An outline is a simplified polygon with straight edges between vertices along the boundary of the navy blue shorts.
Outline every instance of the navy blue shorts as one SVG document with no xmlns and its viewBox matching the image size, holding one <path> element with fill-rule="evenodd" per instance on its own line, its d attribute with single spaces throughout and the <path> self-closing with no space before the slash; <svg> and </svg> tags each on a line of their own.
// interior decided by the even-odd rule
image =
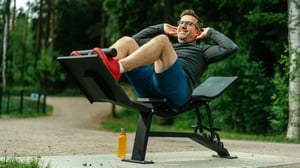
<svg viewBox="0 0 300 168">
<path fill-rule="evenodd" d="M 181 65 L 178 59 L 171 67 L 165 71 L 161 73 L 155 73 L 152 65 L 143 66 L 135 69 L 125 73 L 128 79 L 135 91 L 135 92 L 139 98 L 165 98 L 173 104 L 177 106 L 181 106 L 189 100 L 190 94 L 188 90 L 188 83 L 185 74 Z"/>
</svg>

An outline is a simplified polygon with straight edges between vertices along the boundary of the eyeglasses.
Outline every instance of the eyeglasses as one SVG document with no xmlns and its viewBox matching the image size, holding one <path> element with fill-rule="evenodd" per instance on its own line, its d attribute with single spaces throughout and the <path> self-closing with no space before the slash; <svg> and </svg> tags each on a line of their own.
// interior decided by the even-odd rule
<svg viewBox="0 0 300 168">
<path fill-rule="evenodd" d="M 185 25 L 190 26 L 195 25 L 196 27 L 197 28 L 198 28 L 197 25 L 190 21 L 181 21 L 181 20 L 177 22 L 178 26 L 181 25 Z"/>
<path fill-rule="evenodd" d="M 180 25 L 184 25 L 191 26 L 195 25 L 196 28 L 202 31 L 203 31 L 203 23 L 201 22 L 197 22 L 196 24 L 190 21 L 183 21 L 179 20 L 181 21 L 177 21 L 178 27 Z"/>
</svg>

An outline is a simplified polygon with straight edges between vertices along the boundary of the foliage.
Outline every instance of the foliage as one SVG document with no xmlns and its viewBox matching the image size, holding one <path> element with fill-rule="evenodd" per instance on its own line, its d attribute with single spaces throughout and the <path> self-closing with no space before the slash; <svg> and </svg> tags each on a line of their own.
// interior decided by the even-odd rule
<svg viewBox="0 0 300 168">
<path fill-rule="evenodd" d="M 288 116 L 289 112 L 288 105 L 288 85 L 289 73 L 288 69 L 289 65 L 289 59 L 285 54 L 281 55 L 281 59 L 279 61 L 280 64 L 276 67 L 276 69 L 274 77 L 272 80 L 272 82 L 276 91 L 272 93 L 271 100 L 272 98 L 272 104 L 270 114 L 268 117 L 271 126 L 272 132 L 277 133 L 281 133 L 285 131 L 286 131 L 288 122 Z"/>
<path fill-rule="evenodd" d="M 56 75 L 59 69 L 58 62 L 50 56 L 50 48 L 42 47 L 40 58 L 37 61 L 36 57 L 36 53 L 34 47 L 33 33 L 31 31 L 27 31 L 27 24 L 25 15 L 20 15 L 16 23 L 15 31 L 11 33 L 11 36 L 9 52 L 11 56 L 8 62 L 9 67 L 8 72 L 11 76 L 9 80 L 9 84 L 14 83 L 14 86 L 22 86 L 25 88 L 28 86 L 36 90 L 45 91 L 51 91 L 53 86 L 55 86 L 54 83 L 65 78 L 64 74 Z M 54 52 L 53 55 L 59 55 Z M 29 22 L 29 24 L 29 30 L 31 27 Z"/>
<path fill-rule="evenodd" d="M 57 1 L 56 8 L 57 12 L 56 17 L 57 15 L 55 46 L 55 50 L 65 55 L 69 55 L 73 50 L 77 50 L 90 49 L 99 46 L 100 42 L 99 43 L 100 35 L 100 28 L 106 25 L 101 25 L 101 16 L 102 8 L 101 10 L 102 5 L 101 1 L 97 0 L 81 1 L 83 0 L 74 0 L 70 1 Z"/>
<path fill-rule="evenodd" d="M 278 64 L 277 60 L 280 58 L 280 54 L 284 53 L 284 43 L 287 42 L 287 1 L 253 1 L 251 8 L 245 16 L 246 21 L 244 24 L 245 32 L 251 32 L 246 35 L 248 44 L 251 44 L 251 54 L 256 55 L 252 58 L 261 60 L 266 70 L 265 74 L 269 76 L 273 76 L 274 72 L 274 65 Z"/>
<path fill-rule="evenodd" d="M 238 76 L 237 82 L 218 98 L 211 102 L 211 108 L 213 115 L 215 125 L 223 130 L 228 131 L 256 134 L 264 134 L 269 127 L 267 119 L 271 102 L 270 101 L 270 97 L 271 93 L 270 89 L 271 85 L 269 79 L 264 76 L 262 65 L 256 62 L 248 60 L 250 54 L 238 52 L 240 53 L 229 59 L 210 66 L 202 80 L 206 79 L 209 76 L 219 75 L 222 76 Z M 186 122 L 187 125 L 195 124 L 194 113 L 188 113 L 183 115 L 183 120 L 181 117 L 177 120 Z M 204 122 L 206 122 L 206 113 L 205 109 L 202 109 L 202 116 L 204 116 Z M 182 125 L 183 123 L 178 124 Z"/>
<path fill-rule="evenodd" d="M 126 35 L 131 36 L 133 35 L 143 28 L 152 24 L 157 24 L 163 22 L 162 17 L 164 11 L 160 10 L 163 5 L 161 1 L 156 1 L 156 2 L 149 0 L 144 1 L 136 0 L 104 0 L 104 8 L 109 16 L 106 29 L 106 36 L 110 44 L 114 42 L 122 36 Z M 157 8 L 149 8 L 149 6 L 154 6 Z M 153 12 L 157 15 L 152 15 Z"/>
<path fill-rule="evenodd" d="M 269 123 L 270 121 L 271 131 L 274 133 L 281 133 L 285 131 L 286 131 L 288 122 L 288 116 L 289 112 L 288 105 L 288 80 L 287 76 L 284 76 L 279 73 L 277 69 L 274 77 L 272 81 L 274 85 L 276 92 L 273 92 L 272 97 L 272 104 L 270 113 L 268 117 Z"/>
<path fill-rule="evenodd" d="M 102 127 L 105 129 L 115 132 L 119 132 L 120 130 L 120 128 L 126 128 L 127 133 L 128 132 L 132 132 L 136 131 L 137 121 L 138 121 L 139 113 L 136 111 L 135 111 L 128 109 L 122 109 L 116 111 L 116 117 L 111 116 L 106 119 L 106 120 L 101 122 Z M 155 115 L 152 120 L 153 124 L 152 123 L 151 128 L 152 130 L 169 131 L 176 131 L 185 129 L 190 128 L 191 124 L 186 127 L 181 125 L 180 127 L 176 126 L 177 125 L 171 126 L 162 126 L 158 123 L 159 117 L 158 119 Z M 183 123 L 186 125 L 187 123 L 188 122 Z"/>
<path fill-rule="evenodd" d="M 18 86 L 34 85 L 34 80 L 35 74 L 36 72 L 34 70 L 36 66 L 35 63 L 33 33 L 29 31 L 28 33 L 26 30 L 26 18 L 24 15 L 20 15 L 19 18 L 16 23 L 15 31 L 11 33 L 11 37 L 9 51 L 11 57 L 8 61 L 8 66 L 11 67 L 7 70 L 10 75 L 9 84 L 13 83 L 17 86 L 20 85 Z"/>
<path fill-rule="evenodd" d="M 56 82 L 57 82 L 65 79 L 65 74 L 59 73 L 57 73 L 61 70 L 60 66 L 56 60 L 55 60 L 51 57 L 49 57 L 50 53 L 49 49 L 43 47 L 41 55 L 41 58 L 38 60 L 35 74 L 35 81 L 40 81 L 36 83 L 37 88 L 40 88 L 41 91 L 45 91 L 52 92 L 57 91 L 56 84 L 55 86 Z M 57 53 L 53 53 L 53 55 L 58 55 Z"/>
<path fill-rule="evenodd" d="M 122 109 L 116 112 L 116 116 L 112 118 L 107 121 L 104 121 L 101 123 L 104 128 L 110 130 L 114 131 L 115 132 L 119 132 L 121 127 L 126 128 L 127 133 L 128 132 L 132 132 L 134 131 L 136 126 L 136 122 L 138 118 L 138 113 L 134 111 L 127 109 Z"/>
<path fill-rule="evenodd" d="M 50 168 L 50 164 L 49 163 L 45 166 L 43 162 L 38 158 L 33 158 L 29 160 L 24 160 L 18 159 L 15 157 L 7 158 L 6 156 L 4 160 L 0 160 L 0 168 Z"/>
<path fill-rule="evenodd" d="M 267 115 L 269 111 L 270 104 L 271 86 L 270 79 L 264 75 L 264 69 L 262 65 L 258 62 L 250 61 L 247 59 L 243 60 L 236 60 L 234 69 L 238 69 L 242 70 L 236 73 L 239 78 L 239 80 L 234 87 L 236 88 L 230 92 L 231 100 L 231 106 L 227 114 L 228 117 L 223 118 L 224 123 L 231 123 L 231 127 L 234 131 L 250 133 L 262 134 L 266 134 L 269 127 L 267 120 Z M 247 53 L 245 53 L 244 57 L 247 57 Z M 224 101 L 222 104 L 225 110 L 224 103 Z M 220 115 L 224 113 L 224 112 L 218 114 Z"/>
</svg>

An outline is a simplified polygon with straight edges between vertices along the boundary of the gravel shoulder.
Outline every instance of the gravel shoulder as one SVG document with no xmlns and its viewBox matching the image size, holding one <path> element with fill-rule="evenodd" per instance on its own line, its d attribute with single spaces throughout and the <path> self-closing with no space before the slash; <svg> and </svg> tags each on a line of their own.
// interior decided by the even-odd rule
<svg viewBox="0 0 300 168">
<path fill-rule="evenodd" d="M 25 119 L 0 119 L 0 156 L 10 156 L 14 155 L 21 156 L 41 156 L 64 155 L 78 155 L 101 154 L 116 154 L 118 133 L 114 133 L 106 131 L 101 128 L 100 122 L 106 119 L 111 114 L 111 104 L 107 103 L 98 103 L 90 104 L 85 97 L 47 97 L 47 103 L 54 106 L 54 110 L 53 115 L 45 117 Z M 300 144 L 271 143 L 252 141 L 228 140 L 223 140 L 225 146 L 233 156 L 235 152 L 244 152 L 256 154 L 265 154 L 296 157 L 300 157 Z M 150 138 L 148 144 L 147 152 L 166 152 L 195 151 L 208 150 L 208 149 L 186 138 Z M 128 144 L 127 152 L 131 153 L 135 133 L 128 133 Z"/>
</svg>

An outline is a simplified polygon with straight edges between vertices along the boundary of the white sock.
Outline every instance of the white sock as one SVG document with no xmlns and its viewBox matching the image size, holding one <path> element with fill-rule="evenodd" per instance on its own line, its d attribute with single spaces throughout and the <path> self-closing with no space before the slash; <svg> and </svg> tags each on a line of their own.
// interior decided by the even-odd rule
<svg viewBox="0 0 300 168">
<path fill-rule="evenodd" d="M 125 70 L 121 62 L 119 61 L 118 61 L 120 68 L 120 73 L 124 73 L 125 71 Z"/>
</svg>

